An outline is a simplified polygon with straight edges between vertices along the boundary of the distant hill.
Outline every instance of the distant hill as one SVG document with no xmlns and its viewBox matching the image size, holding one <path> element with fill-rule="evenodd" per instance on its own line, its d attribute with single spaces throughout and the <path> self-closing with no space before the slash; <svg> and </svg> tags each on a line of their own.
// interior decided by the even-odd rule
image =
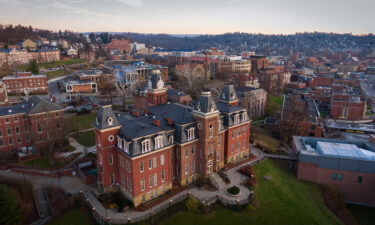
<svg viewBox="0 0 375 225">
<path fill-rule="evenodd" d="M 321 33 L 315 32 L 313 33 L 298 33 L 291 35 L 271 35 L 244 33 L 229 33 L 217 35 L 200 35 L 196 36 L 157 34 L 123 33 L 124 36 L 132 40 L 154 46 L 171 49 L 193 49 L 195 50 L 206 49 L 210 47 L 218 47 L 233 53 L 238 53 L 244 50 L 256 51 L 257 53 L 269 55 L 288 55 L 295 52 L 303 52 L 308 55 L 313 55 L 324 52 L 352 51 L 363 52 L 370 51 L 375 49 L 375 36 L 371 34 L 361 36 L 349 34 Z"/>
</svg>

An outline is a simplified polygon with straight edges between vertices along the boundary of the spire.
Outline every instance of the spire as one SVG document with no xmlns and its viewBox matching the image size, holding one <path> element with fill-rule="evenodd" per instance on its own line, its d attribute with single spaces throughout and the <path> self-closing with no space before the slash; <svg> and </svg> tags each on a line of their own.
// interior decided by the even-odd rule
<svg viewBox="0 0 375 225">
<path fill-rule="evenodd" d="M 106 106 L 101 106 L 97 114 L 96 120 L 94 123 L 94 127 L 100 130 L 120 126 L 120 125 L 111 107 L 111 105 L 104 105 Z"/>
<path fill-rule="evenodd" d="M 194 112 L 199 113 L 197 114 L 202 114 L 206 115 L 215 114 L 219 112 L 217 108 L 217 106 L 211 94 L 211 91 L 209 90 L 202 90 L 201 96 L 199 98 L 197 103 L 194 108 Z"/>
<path fill-rule="evenodd" d="M 222 90 L 221 94 L 219 98 L 220 101 L 226 103 L 233 105 L 235 105 L 237 104 L 239 100 L 234 89 L 233 85 L 225 85 Z"/>
</svg>

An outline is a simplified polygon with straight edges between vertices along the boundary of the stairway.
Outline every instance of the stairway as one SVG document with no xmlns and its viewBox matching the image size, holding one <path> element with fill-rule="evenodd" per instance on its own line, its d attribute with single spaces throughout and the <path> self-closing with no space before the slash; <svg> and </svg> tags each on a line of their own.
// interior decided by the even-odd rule
<svg viewBox="0 0 375 225">
<path fill-rule="evenodd" d="M 226 185 L 222 178 L 216 173 L 212 173 L 210 176 L 210 179 L 219 186 L 219 189 L 221 189 L 225 187 Z"/>
<path fill-rule="evenodd" d="M 45 224 L 51 217 L 52 216 L 48 201 L 42 185 L 34 185 L 34 190 L 36 203 L 38 208 L 38 211 L 41 219 L 35 222 L 34 224 Z"/>
</svg>

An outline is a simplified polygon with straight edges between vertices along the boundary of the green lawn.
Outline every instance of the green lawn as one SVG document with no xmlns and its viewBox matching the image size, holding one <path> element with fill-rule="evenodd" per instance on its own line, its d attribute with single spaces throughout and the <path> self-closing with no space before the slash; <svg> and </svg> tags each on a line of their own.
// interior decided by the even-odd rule
<svg viewBox="0 0 375 225">
<path fill-rule="evenodd" d="M 342 224 L 327 208 L 324 203 L 319 188 L 314 184 L 298 180 L 291 174 L 282 169 L 270 159 L 255 166 L 255 172 L 259 182 L 254 189 L 256 194 L 256 202 L 257 208 L 253 211 L 248 210 L 234 211 L 221 206 L 208 214 L 199 214 L 183 210 L 173 215 L 167 217 L 161 224 L 166 225 L 173 225 L 177 224 L 182 225 L 191 225 L 189 224 L 200 225 L 212 224 L 219 225 L 241 225 L 245 224 L 270 225 L 276 224 L 283 225 L 317 225 L 315 224 L 323 225 Z M 270 181 L 262 178 L 265 175 L 273 177 Z"/>
<path fill-rule="evenodd" d="M 258 132 L 253 134 L 253 142 L 254 144 L 258 144 L 265 147 L 270 151 L 274 153 L 277 153 L 277 149 L 278 149 L 280 145 L 279 140 L 272 137 L 268 135 L 263 133 Z"/>
<path fill-rule="evenodd" d="M 284 99 L 283 95 L 278 96 L 269 94 L 268 95 L 267 101 L 265 109 L 267 115 L 272 116 L 276 116 L 277 111 L 280 110 L 281 110 L 283 103 Z"/>
<path fill-rule="evenodd" d="M 93 220 L 87 215 L 87 213 L 82 210 L 78 209 L 76 209 L 66 213 L 62 216 L 58 218 L 55 218 L 46 223 L 46 225 L 91 225 L 95 224 Z"/>
<path fill-rule="evenodd" d="M 70 117 L 67 120 L 67 124 L 68 124 L 67 128 L 69 132 L 71 132 L 88 129 L 93 127 L 92 125 L 95 120 L 96 115 L 97 114 L 92 112 L 92 113 L 78 115 Z"/>
<path fill-rule="evenodd" d="M 66 59 L 68 60 L 63 60 L 52 62 L 42 63 L 38 63 L 38 68 L 46 68 L 44 69 L 51 68 L 65 65 L 69 65 L 83 63 L 87 61 L 84 59 Z M 27 64 L 23 65 L 21 65 L 17 66 L 17 69 L 22 71 L 23 70 L 27 70 L 29 65 Z"/>
<path fill-rule="evenodd" d="M 81 144 L 82 145 L 87 146 L 85 147 L 90 147 L 95 145 L 95 136 L 94 131 L 87 131 L 89 132 L 79 133 L 75 134 L 74 136 L 75 140 Z"/>
<path fill-rule="evenodd" d="M 51 165 L 51 159 L 48 157 L 44 157 L 46 158 L 41 158 L 28 161 L 23 164 L 25 165 L 32 166 L 37 168 L 44 169 L 55 169 L 63 167 L 65 164 L 65 163 L 60 161 L 52 160 L 53 163 Z"/>
<path fill-rule="evenodd" d="M 67 71 L 62 69 L 63 70 L 58 70 L 45 73 L 47 77 L 47 79 L 51 79 L 67 75 L 68 74 L 70 73 L 68 72 Z"/>
<path fill-rule="evenodd" d="M 349 210 L 353 215 L 357 221 L 359 225 L 374 225 L 375 223 L 375 207 L 369 207 L 357 205 L 352 205 L 348 204 L 347 207 Z"/>
</svg>

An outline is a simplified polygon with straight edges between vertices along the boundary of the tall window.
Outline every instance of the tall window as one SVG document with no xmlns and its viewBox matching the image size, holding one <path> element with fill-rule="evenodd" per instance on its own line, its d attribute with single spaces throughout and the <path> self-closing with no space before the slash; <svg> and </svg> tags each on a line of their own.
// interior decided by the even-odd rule
<svg viewBox="0 0 375 225">
<path fill-rule="evenodd" d="M 190 128 L 188 131 L 188 141 L 193 140 L 195 137 L 195 132 L 194 134 L 195 129 L 194 128 Z"/>
<path fill-rule="evenodd" d="M 19 134 L 20 133 L 20 129 L 21 128 L 17 127 L 16 127 L 15 131 L 16 129 L 16 134 Z"/>
<path fill-rule="evenodd" d="M 152 169 L 152 159 L 149 159 L 148 161 L 148 165 L 149 169 Z"/>
<path fill-rule="evenodd" d="M 143 177 L 140 181 L 141 187 L 141 191 L 144 191 L 145 189 L 145 181 Z"/>
<path fill-rule="evenodd" d="M 194 172 L 195 172 L 195 161 L 193 159 L 192 164 L 192 166 L 191 171 Z"/>
<path fill-rule="evenodd" d="M 212 123 L 209 127 L 209 136 L 211 139 L 214 135 L 214 129 Z"/>
<path fill-rule="evenodd" d="M 142 142 L 142 153 L 143 153 L 151 151 L 151 142 L 150 140 L 146 140 Z"/>
<path fill-rule="evenodd" d="M 186 175 L 189 174 L 189 165 L 187 162 L 185 165 L 185 173 Z"/>
<path fill-rule="evenodd" d="M 149 186 L 152 187 L 153 185 L 153 175 L 150 175 L 149 178 Z"/>
<path fill-rule="evenodd" d="M 120 164 L 123 169 L 124 167 L 124 158 L 122 157 L 120 157 Z"/>
<path fill-rule="evenodd" d="M 153 180 L 154 182 L 154 186 L 157 186 L 157 173 L 155 173 L 154 176 Z"/>
<path fill-rule="evenodd" d="M 185 157 L 189 157 L 189 149 L 187 147 L 185 150 Z"/>
<path fill-rule="evenodd" d="M 153 168 L 156 168 L 157 166 L 157 159 L 155 156 L 153 159 Z"/>
<path fill-rule="evenodd" d="M 160 164 L 163 165 L 164 165 L 164 154 L 161 154 L 160 159 Z"/>
<path fill-rule="evenodd" d="M 42 128 L 40 124 L 37 124 L 37 128 L 38 132 L 41 132 L 42 130 Z"/>
<path fill-rule="evenodd" d="M 219 134 L 218 139 L 218 140 L 217 144 L 220 145 L 221 143 L 221 136 Z"/>
<path fill-rule="evenodd" d="M 362 176 L 358 176 L 357 181 L 357 183 L 361 184 L 363 181 L 363 177 Z"/>
<path fill-rule="evenodd" d="M 140 172 L 144 172 L 144 162 L 142 162 L 144 161 L 140 162 Z"/>
<path fill-rule="evenodd" d="M 239 114 L 235 114 L 237 115 L 234 115 L 234 124 L 238 124 L 239 122 Z"/>
<path fill-rule="evenodd" d="M 12 132 L 10 127 L 7 127 L 7 134 L 10 135 L 11 135 Z"/>
<path fill-rule="evenodd" d="M 155 138 L 155 149 L 158 149 L 163 147 L 163 136 L 159 136 Z"/>
<path fill-rule="evenodd" d="M 112 172 L 110 176 L 110 184 L 113 185 L 115 184 L 115 174 Z"/>
<path fill-rule="evenodd" d="M 114 155 L 110 154 L 109 153 L 108 158 L 109 165 L 113 165 L 113 156 Z"/>
<path fill-rule="evenodd" d="M 191 155 L 195 155 L 195 146 L 192 146 L 191 153 Z"/>
<path fill-rule="evenodd" d="M 165 172 L 163 169 L 161 172 L 161 182 L 164 183 L 165 181 Z"/>
</svg>

